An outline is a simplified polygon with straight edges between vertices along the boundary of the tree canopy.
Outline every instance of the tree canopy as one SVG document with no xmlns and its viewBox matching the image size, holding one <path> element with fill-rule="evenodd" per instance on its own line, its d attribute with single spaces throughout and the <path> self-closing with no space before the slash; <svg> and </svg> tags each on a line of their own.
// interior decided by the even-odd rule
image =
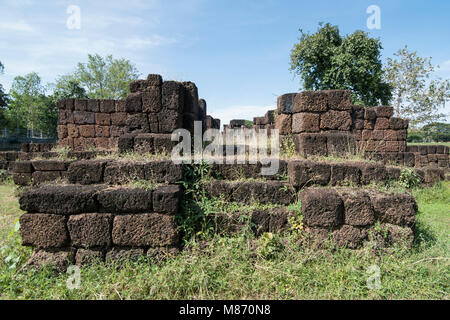
<svg viewBox="0 0 450 320">
<path fill-rule="evenodd" d="M 347 89 L 352 92 L 353 103 L 358 104 L 370 105 L 387 104 L 391 97 L 390 85 L 383 79 L 383 67 L 380 56 L 381 44 L 378 39 L 370 38 L 366 32 L 358 31 L 344 37 L 340 35 L 338 27 L 328 23 L 319 25 L 317 32 L 313 34 L 305 33 L 300 29 L 301 36 L 298 43 L 294 44 L 291 54 L 290 70 L 301 78 L 303 89 L 308 90 Z"/>
<path fill-rule="evenodd" d="M 45 95 L 45 88 L 40 77 L 37 73 L 33 72 L 23 76 L 18 76 L 14 78 L 10 92 L 11 99 L 5 113 L 7 119 L 11 127 L 20 128 L 27 128 L 32 130 L 40 130 L 46 134 L 53 135 L 56 131 L 56 126 L 57 112 L 55 104 L 50 98 Z"/>
<path fill-rule="evenodd" d="M 439 112 L 439 108 L 443 106 L 450 98 L 450 79 L 443 80 L 432 75 L 435 69 L 431 62 L 431 58 L 423 58 L 418 56 L 417 52 L 408 50 L 407 45 L 394 54 L 394 58 L 387 58 L 385 79 L 391 86 L 393 95 L 391 100 L 394 110 L 396 116 L 409 119 L 412 127 L 416 127 L 433 122 L 438 121 L 446 116 Z"/>
<path fill-rule="evenodd" d="M 110 55 L 103 57 L 97 54 L 88 54 L 88 63 L 78 63 L 76 70 L 71 76 L 74 81 L 78 83 L 79 86 L 85 89 L 89 98 L 96 99 L 123 99 L 129 94 L 129 82 L 138 78 L 139 74 L 136 67 L 128 60 L 123 58 L 115 59 Z"/>
</svg>

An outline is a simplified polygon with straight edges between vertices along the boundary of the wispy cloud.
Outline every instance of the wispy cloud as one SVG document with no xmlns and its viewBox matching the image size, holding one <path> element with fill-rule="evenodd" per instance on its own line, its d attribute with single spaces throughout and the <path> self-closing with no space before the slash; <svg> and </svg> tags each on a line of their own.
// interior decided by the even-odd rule
<svg viewBox="0 0 450 320">
<path fill-rule="evenodd" d="M 174 38 L 170 37 L 166 37 L 159 35 L 156 34 L 149 37 L 146 37 L 134 36 L 130 38 L 125 41 L 125 47 L 129 49 L 138 49 L 151 48 L 165 45 L 169 45 L 177 42 L 178 41 Z"/>
<path fill-rule="evenodd" d="M 4 21 L 0 22 L 0 31 L 7 32 L 11 32 L 32 33 L 37 33 L 36 29 L 23 20 L 19 20 L 21 21 L 14 21 L 7 22 L 9 21 Z"/>
</svg>

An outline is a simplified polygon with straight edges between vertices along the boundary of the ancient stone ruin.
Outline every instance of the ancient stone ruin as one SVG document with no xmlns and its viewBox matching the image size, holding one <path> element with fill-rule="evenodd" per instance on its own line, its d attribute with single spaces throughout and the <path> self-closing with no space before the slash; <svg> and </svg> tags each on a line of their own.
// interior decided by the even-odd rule
<svg viewBox="0 0 450 320">
<path fill-rule="evenodd" d="M 163 81 L 160 75 L 149 75 L 147 79 L 130 82 L 130 95 L 124 100 L 65 100 L 58 103 L 59 112 L 58 145 L 25 144 L 20 152 L 2 153 L 1 167 L 12 170 L 15 184 L 26 187 L 20 197 L 20 206 L 26 213 L 20 217 L 22 244 L 36 249 L 27 265 L 34 266 L 49 264 L 62 268 L 71 263 L 84 264 L 96 260 L 115 260 L 147 255 L 153 258 L 166 258 L 182 250 L 182 238 L 176 217 L 185 214 L 182 203 L 187 196 L 180 182 L 186 179 L 184 171 L 188 165 L 176 164 L 171 161 L 170 154 L 175 142 L 171 141 L 171 134 L 175 129 L 184 128 L 192 132 L 196 121 L 202 121 L 203 129 L 220 128 L 220 120 L 207 115 L 206 101 L 198 98 L 197 86 L 191 82 Z M 340 90 L 284 94 L 278 98 L 277 110 L 270 111 L 263 117 L 254 118 L 252 128 L 244 121 L 237 120 L 225 126 L 225 130 L 236 128 L 278 130 L 281 140 L 292 139 L 297 156 L 280 160 L 278 174 L 261 177 L 262 164 L 211 164 L 208 170 L 208 178 L 201 185 L 207 196 L 241 204 L 257 203 L 273 205 L 271 209 L 256 209 L 249 213 L 218 213 L 215 221 L 222 233 L 237 232 L 248 225 L 257 236 L 265 232 L 288 232 L 299 213 L 288 207 L 300 201 L 305 232 L 312 242 L 320 245 L 328 239 L 340 246 L 358 248 L 368 242 L 381 247 L 390 246 L 400 242 L 410 246 L 414 237 L 414 225 L 417 206 L 413 197 L 405 193 L 389 193 L 370 187 L 376 184 L 399 180 L 403 166 L 411 167 L 422 184 L 431 184 L 443 180 L 448 172 L 449 149 L 443 146 L 410 147 L 406 145 L 408 121 L 392 117 L 392 106 L 364 107 L 351 105 L 349 92 Z M 371 160 L 340 161 L 338 157 L 358 153 Z M 123 155 L 134 153 L 142 155 L 136 160 Z M 61 155 L 61 147 L 67 147 L 65 155 Z"/>
</svg>

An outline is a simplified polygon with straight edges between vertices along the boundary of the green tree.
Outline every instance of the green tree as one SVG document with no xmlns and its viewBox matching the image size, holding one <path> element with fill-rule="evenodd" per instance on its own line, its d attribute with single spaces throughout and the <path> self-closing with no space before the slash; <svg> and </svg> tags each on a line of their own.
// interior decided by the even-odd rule
<svg viewBox="0 0 450 320">
<path fill-rule="evenodd" d="M 77 80 L 81 87 L 85 88 L 89 97 L 93 99 L 124 99 L 129 93 L 129 82 L 138 78 L 139 74 L 135 66 L 130 61 L 123 58 L 119 59 L 115 59 L 110 55 L 103 57 L 97 54 L 92 55 L 88 54 L 88 63 L 78 63 L 76 71 L 73 75 L 73 79 Z"/>
<path fill-rule="evenodd" d="M 391 96 L 390 87 L 383 79 L 383 68 L 380 56 L 381 44 L 378 39 L 371 38 L 364 31 L 356 31 L 352 34 L 344 37 L 340 35 L 338 27 L 328 24 L 320 24 L 317 32 L 313 34 L 305 33 L 300 29 L 301 36 L 291 51 L 290 70 L 301 78 L 304 90 L 346 89 L 352 91 L 352 101 L 356 104 L 372 105 L 387 104 Z"/>
<path fill-rule="evenodd" d="M 5 115 L 5 111 L 8 105 L 9 99 L 8 95 L 6 94 L 2 85 L 1 83 L 0 86 L 0 127 L 6 127 L 8 126 L 8 122 Z M 0 73 L 1 75 L 4 71 L 4 66 L 1 61 L 0 64 Z"/>
<path fill-rule="evenodd" d="M 51 85 L 53 89 L 53 94 L 52 96 L 55 103 L 60 100 L 72 98 L 77 99 L 87 99 L 88 97 L 85 89 L 81 85 L 79 80 L 72 75 L 63 75 L 57 79 L 55 84 Z"/>
<path fill-rule="evenodd" d="M 21 128 L 26 128 L 32 131 L 39 130 L 45 133 L 53 136 L 56 132 L 56 125 L 51 125 L 57 117 L 57 113 L 56 106 L 53 100 L 45 95 L 45 88 L 42 84 L 41 78 L 38 74 L 33 72 L 23 76 L 18 76 L 14 78 L 10 93 L 11 100 L 5 113 L 8 120 L 12 127 Z"/>
<path fill-rule="evenodd" d="M 394 58 L 388 58 L 386 65 L 386 81 L 389 82 L 392 88 L 392 102 L 396 116 L 409 119 L 411 127 L 416 127 L 439 120 L 446 116 L 438 111 L 450 98 L 450 80 L 444 80 L 432 76 L 435 69 L 431 62 L 431 58 L 425 58 L 419 57 L 415 51 L 411 52 L 406 46 L 394 54 Z"/>
</svg>

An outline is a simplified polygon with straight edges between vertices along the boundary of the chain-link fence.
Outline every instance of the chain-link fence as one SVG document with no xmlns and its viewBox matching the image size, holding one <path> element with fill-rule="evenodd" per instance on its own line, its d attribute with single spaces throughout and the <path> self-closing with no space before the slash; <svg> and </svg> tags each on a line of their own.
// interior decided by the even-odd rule
<svg viewBox="0 0 450 320">
<path fill-rule="evenodd" d="M 13 150 L 20 150 L 21 143 L 33 142 L 38 143 L 55 142 L 58 138 L 45 135 L 44 133 L 38 130 L 35 130 L 19 128 L 12 129 L 6 128 L 0 128 L 0 151 Z"/>
</svg>

